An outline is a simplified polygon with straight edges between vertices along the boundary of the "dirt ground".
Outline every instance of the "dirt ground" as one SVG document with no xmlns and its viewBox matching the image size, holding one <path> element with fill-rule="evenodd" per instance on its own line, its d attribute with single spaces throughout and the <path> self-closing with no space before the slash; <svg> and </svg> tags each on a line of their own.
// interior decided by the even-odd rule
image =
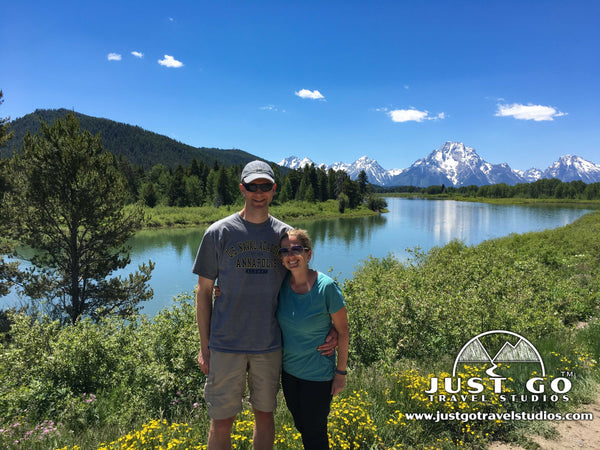
<svg viewBox="0 0 600 450">
<path fill-rule="evenodd" d="M 580 449 L 600 449 L 600 397 L 594 403 L 582 406 L 579 411 L 593 414 L 595 420 L 589 421 L 570 421 L 552 422 L 552 426 L 556 429 L 559 434 L 555 439 L 546 439 L 541 436 L 532 436 L 531 440 L 540 445 L 540 449 L 547 450 Z M 493 450 L 512 450 L 521 449 L 522 447 L 499 442 L 493 442 L 489 448 Z"/>
</svg>

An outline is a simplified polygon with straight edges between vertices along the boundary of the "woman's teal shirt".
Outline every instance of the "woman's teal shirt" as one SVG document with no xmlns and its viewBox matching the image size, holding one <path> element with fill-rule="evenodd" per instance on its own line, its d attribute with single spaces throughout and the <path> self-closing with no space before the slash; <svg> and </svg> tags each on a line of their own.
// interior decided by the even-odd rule
<svg viewBox="0 0 600 450">
<path fill-rule="evenodd" d="M 326 275 L 319 272 L 316 280 L 311 290 L 305 294 L 297 294 L 290 287 L 290 274 L 287 275 L 280 290 L 277 317 L 282 332 L 283 342 L 283 369 L 288 373 L 298 378 L 311 381 L 325 381 L 333 379 L 336 362 L 335 355 L 328 357 L 322 355 L 316 348 L 323 343 L 332 326 L 331 315 L 338 311 L 346 305 L 340 288 L 334 280 Z"/>
</svg>

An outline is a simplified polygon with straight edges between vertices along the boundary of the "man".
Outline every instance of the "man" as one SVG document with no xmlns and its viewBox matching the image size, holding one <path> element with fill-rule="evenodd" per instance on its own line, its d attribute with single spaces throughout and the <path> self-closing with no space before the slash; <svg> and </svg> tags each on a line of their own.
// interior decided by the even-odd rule
<svg viewBox="0 0 600 450">
<path fill-rule="evenodd" d="M 231 449 L 231 431 L 236 414 L 241 412 L 247 377 L 255 420 L 253 442 L 255 449 L 272 449 L 275 435 L 273 412 L 276 406 L 281 366 L 281 333 L 276 318 L 278 292 L 286 272 L 277 256 L 280 239 L 291 227 L 269 215 L 269 206 L 275 194 L 276 185 L 271 167 L 262 161 L 254 161 L 247 164 L 242 171 L 240 189 L 245 201 L 241 211 L 212 224 L 205 233 L 192 270 L 197 276 L 196 312 L 201 344 L 198 360 L 200 367 L 207 376 L 205 397 L 211 422 L 208 440 L 208 449 Z M 221 293 L 213 304 L 212 297 L 216 278 Z M 334 338 L 321 351 L 332 352 L 336 342 Z"/>
</svg>

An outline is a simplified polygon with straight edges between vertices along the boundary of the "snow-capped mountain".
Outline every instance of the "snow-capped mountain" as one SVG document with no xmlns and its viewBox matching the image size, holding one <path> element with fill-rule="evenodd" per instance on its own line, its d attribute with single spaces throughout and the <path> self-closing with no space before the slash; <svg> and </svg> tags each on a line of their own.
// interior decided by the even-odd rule
<svg viewBox="0 0 600 450">
<path fill-rule="evenodd" d="M 486 162 L 476 153 L 474 149 L 458 142 L 447 142 L 438 149 L 433 151 L 425 158 L 417 160 L 413 165 L 392 180 L 392 185 L 399 186 L 414 186 L 423 187 L 442 184 L 449 186 L 463 186 L 473 184 L 479 185 L 500 183 L 515 184 L 520 181 L 520 177 L 506 164 L 491 164 Z"/>
<path fill-rule="evenodd" d="M 580 180 L 586 183 L 594 183 L 600 181 L 600 165 L 595 164 L 577 156 L 571 155 L 566 155 L 561 157 L 542 173 L 542 178 L 558 178 L 562 181 L 567 182 Z"/>
<path fill-rule="evenodd" d="M 481 185 L 502 183 L 515 184 L 523 180 L 506 164 L 491 164 L 484 161 L 471 147 L 466 147 L 463 143 L 446 142 L 438 149 L 433 151 L 425 158 L 418 160 L 408 169 L 392 179 L 392 185 L 400 185 L 424 187 L 432 185 L 460 186 L 465 185 Z"/>
<path fill-rule="evenodd" d="M 380 185 L 388 185 L 390 182 L 393 175 L 390 171 L 385 170 L 377 161 L 371 159 L 366 156 L 363 156 L 356 161 L 346 169 L 343 169 L 347 172 L 351 179 L 356 179 L 363 169 L 367 175 L 367 178 L 370 183 Z M 335 170 L 338 170 L 334 167 Z"/>
<path fill-rule="evenodd" d="M 356 179 L 361 171 L 364 170 L 370 183 L 383 186 L 390 185 L 391 179 L 403 171 L 398 169 L 387 170 L 380 166 L 378 162 L 365 156 L 360 158 L 351 164 L 341 162 L 337 162 L 330 165 L 322 164 L 317 164 L 308 158 L 301 159 L 295 156 L 291 156 L 284 159 L 277 164 L 293 169 L 308 166 L 315 164 L 315 167 L 322 168 L 326 171 L 330 169 L 337 171 L 342 170 L 346 172 L 352 179 Z"/>
<path fill-rule="evenodd" d="M 303 158 L 302 160 L 295 156 L 291 156 L 284 159 L 278 163 L 281 166 L 286 167 L 292 169 L 304 168 L 305 166 L 309 166 L 314 163 L 308 158 Z"/>
<path fill-rule="evenodd" d="M 579 180 L 589 183 L 600 182 L 600 166 L 576 156 L 568 155 L 561 158 L 544 171 L 533 167 L 525 171 L 513 170 L 507 163 L 493 164 L 484 161 L 472 148 L 456 142 L 446 142 L 438 149 L 433 151 L 426 157 L 418 160 L 407 169 L 385 170 L 376 161 L 364 156 L 351 164 L 339 162 L 328 166 L 324 164 L 314 165 L 325 169 L 344 170 L 355 180 L 362 169 L 365 171 L 370 183 L 383 186 L 409 186 L 426 187 L 432 185 L 461 186 L 505 183 L 510 185 L 533 182 L 541 178 L 558 178 L 565 182 Z M 278 164 L 294 169 L 314 163 L 307 158 L 288 157 Z"/>
</svg>

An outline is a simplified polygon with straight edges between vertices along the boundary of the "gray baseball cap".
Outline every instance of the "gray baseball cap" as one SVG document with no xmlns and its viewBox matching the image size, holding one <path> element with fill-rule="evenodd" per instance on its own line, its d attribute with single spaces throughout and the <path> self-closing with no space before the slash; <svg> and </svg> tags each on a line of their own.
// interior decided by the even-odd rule
<svg viewBox="0 0 600 450">
<path fill-rule="evenodd" d="M 274 183 L 274 173 L 270 166 L 265 162 L 256 160 L 249 163 L 245 166 L 242 172 L 241 177 L 241 181 L 244 183 L 249 183 L 257 179 L 266 179 L 273 183 Z"/>
</svg>

